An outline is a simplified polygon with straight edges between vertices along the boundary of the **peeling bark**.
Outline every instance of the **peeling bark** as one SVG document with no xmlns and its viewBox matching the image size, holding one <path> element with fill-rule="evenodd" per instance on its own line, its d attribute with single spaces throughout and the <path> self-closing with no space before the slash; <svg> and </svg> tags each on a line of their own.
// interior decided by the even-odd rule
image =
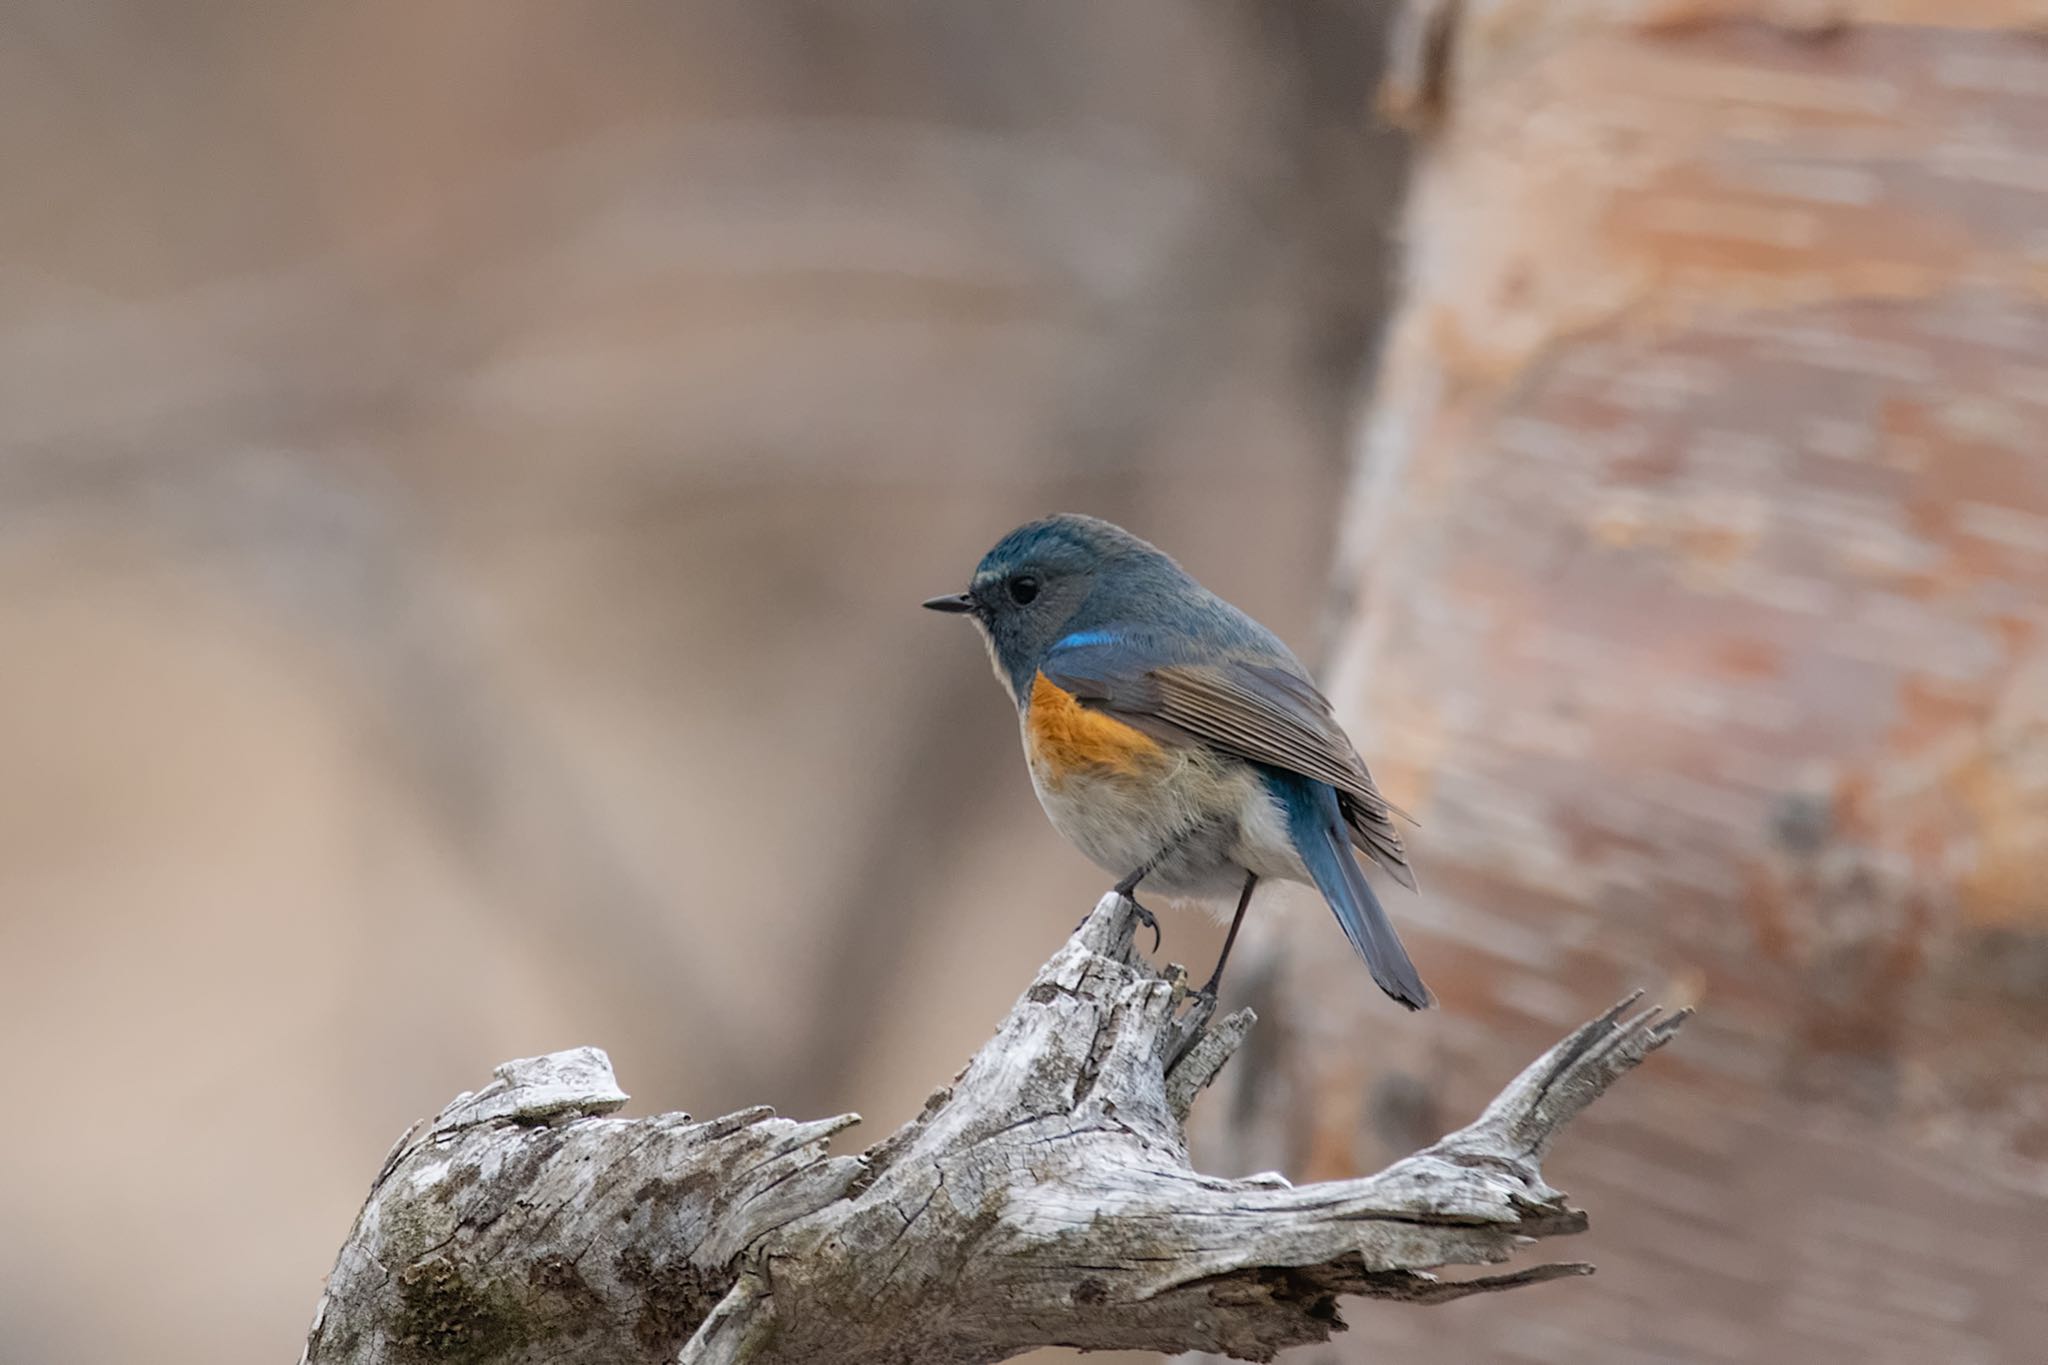
<svg viewBox="0 0 2048 1365">
<path fill-rule="evenodd" d="M 1423 822 L 1410 850 L 1425 894 L 1389 906 L 1458 1030 L 1378 1016 L 1348 992 L 1317 915 L 1252 926 L 1238 989 L 1267 972 L 1272 1066 L 1234 1069 L 1203 1115 L 1239 1166 L 1283 1165 L 1308 1180 L 1370 1171 L 1488 1091 L 1502 1069 L 1630 984 L 1712 1005 L 1684 1058 L 1630 1097 L 1642 1121 L 1577 1133 L 1575 1192 L 1604 1206 L 1600 1254 L 1617 1267 L 1597 1295 L 1553 1296 L 1538 1325 L 1506 1303 L 1390 1329 L 1378 1346 L 1407 1365 L 1665 1360 L 1940 1361 L 2039 1358 L 2048 1289 L 2027 1249 L 2048 1222 L 2048 534 L 2048 5 L 2027 0 L 1430 0 L 1406 5 L 1385 102 L 1419 131 L 1403 225 L 1402 295 L 1361 435 L 1324 682 L 1383 790 Z M 1905 1237 L 1939 1294 L 1871 1294 Z"/>
<path fill-rule="evenodd" d="M 700 1123 L 683 1115 L 613 1118 L 625 1100 L 602 1053 L 591 1047 L 513 1063 L 401 1139 L 376 1179 L 318 1309 L 301 1365 L 436 1365 L 441 1362 L 985 1362 L 1043 1345 L 1218 1352 L 1256 1361 L 1344 1329 L 1336 1299 L 1348 1293 L 1427 1304 L 1590 1272 L 1585 1264 L 1543 1264 L 1504 1274 L 1444 1279 L 1436 1268 L 1502 1263 L 1529 1239 L 1581 1231 L 1586 1217 L 1544 1182 L 1538 1165 L 1564 1124 L 1677 1029 L 1685 1016 L 1617 1006 L 1538 1057 L 1472 1124 L 1370 1177 L 1294 1187 L 1277 1175 L 1217 1180 L 1190 1168 L 1183 1127 L 1189 1106 L 1249 1032 L 1249 1010 L 1211 1020 L 1212 1005 L 1143 962 L 1133 946 L 1130 903 L 1110 895 L 1041 971 L 987 1045 L 918 1117 L 860 1157 L 828 1155 L 826 1145 L 855 1115 L 798 1124 L 759 1108 Z"/>
</svg>

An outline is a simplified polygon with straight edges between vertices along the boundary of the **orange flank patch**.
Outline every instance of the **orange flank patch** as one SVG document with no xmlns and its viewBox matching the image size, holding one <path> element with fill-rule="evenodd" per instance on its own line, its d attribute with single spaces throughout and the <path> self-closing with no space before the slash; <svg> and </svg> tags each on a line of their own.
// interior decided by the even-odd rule
<svg viewBox="0 0 2048 1365">
<path fill-rule="evenodd" d="M 1026 722 L 1034 754 L 1047 776 L 1056 781 L 1079 768 L 1133 774 L 1161 752 L 1161 745 L 1140 731 L 1106 715 L 1083 707 L 1075 697 L 1053 684 L 1041 673 L 1035 678 Z"/>
</svg>

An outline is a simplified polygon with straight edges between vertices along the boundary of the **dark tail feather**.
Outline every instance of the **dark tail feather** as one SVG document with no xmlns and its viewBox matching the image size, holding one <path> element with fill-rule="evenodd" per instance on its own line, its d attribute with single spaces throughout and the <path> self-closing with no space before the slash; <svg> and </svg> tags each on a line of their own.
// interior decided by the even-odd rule
<svg viewBox="0 0 2048 1365">
<path fill-rule="evenodd" d="M 1308 870 L 1351 942 L 1367 964 L 1376 982 L 1389 996 L 1410 1009 L 1421 1009 L 1434 1002 L 1352 852 L 1349 832 L 1339 813 L 1334 790 L 1302 779 L 1303 792 L 1289 794 L 1290 831 Z"/>
<path fill-rule="evenodd" d="M 1340 793 L 1338 805 L 1348 827 L 1349 839 L 1353 846 L 1370 857 L 1396 881 L 1411 891 L 1417 890 L 1415 876 L 1407 861 L 1402 843 L 1389 815 L 1385 812 L 1376 812 L 1371 808 Z"/>
</svg>

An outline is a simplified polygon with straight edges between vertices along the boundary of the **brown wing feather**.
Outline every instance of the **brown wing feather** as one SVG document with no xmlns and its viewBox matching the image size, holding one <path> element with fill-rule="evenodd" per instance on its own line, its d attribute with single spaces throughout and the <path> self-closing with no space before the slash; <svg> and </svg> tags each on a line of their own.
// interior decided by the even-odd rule
<svg viewBox="0 0 2048 1365">
<path fill-rule="evenodd" d="M 1376 814 L 1352 802 L 1346 794 L 1340 793 L 1340 805 L 1350 830 L 1352 843 L 1382 867 L 1398 882 L 1412 891 L 1418 888 L 1397 830 L 1385 814 Z"/>
<path fill-rule="evenodd" d="M 1362 759 L 1335 720 L 1329 702 L 1306 680 L 1285 669 L 1255 663 L 1233 662 L 1214 666 L 1166 665 L 1112 682 L 1083 667 L 1052 679 L 1087 703 L 1112 712 L 1142 728 L 1196 740 L 1236 755 L 1322 781 L 1336 789 L 1354 845 L 1412 890 L 1416 883 L 1392 816 L 1397 812 L 1378 791 Z"/>
</svg>

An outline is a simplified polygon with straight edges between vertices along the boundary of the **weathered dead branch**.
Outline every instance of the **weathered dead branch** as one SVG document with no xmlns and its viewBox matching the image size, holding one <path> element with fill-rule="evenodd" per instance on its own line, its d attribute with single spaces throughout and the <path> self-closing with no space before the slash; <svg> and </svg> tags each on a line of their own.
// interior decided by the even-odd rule
<svg viewBox="0 0 2048 1365">
<path fill-rule="evenodd" d="M 1214 1180 L 1190 1168 L 1182 1124 L 1193 1097 L 1227 1061 L 1253 1022 L 1247 1010 L 1211 1021 L 1206 1003 L 1138 958 L 1129 903 L 1110 895 L 1041 971 L 993 1037 L 920 1116 L 859 1157 L 828 1155 L 826 1142 L 855 1116 L 799 1124 L 756 1108 L 702 1123 L 681 1115 L 611 1118 L 625 1100 L 602 1053 L 586 1048 L 504 1065 L 493 1082 L 407 1134 L 389 1156 L 343 1249 L 308 1339 L 305 1365 L 438 1365 L 442 1362 L 986 1362 L 1041 1345 L 1215 1351 L 1256 1360 L 1343 1329 L 1336 1302 L 1345 1293 L 1430 1303 L 1588 1272 L 1582 1264 L 1543 1264 L 1504 1274 L 1446 1280 L 1435 1268 L 1502 1263 L 1529 1239 L 1581 1230 L 1586 1217 L 1543 1181 L 1538 1164 L 1564 1124 L 1677 1029 L 1684 1017 L 1618 1007 L 1574 1032 L 1520 1074 L 1472 1125 L 1368 1178 L 1294 1187 L 1278 1176 Z"/>
</svg>

